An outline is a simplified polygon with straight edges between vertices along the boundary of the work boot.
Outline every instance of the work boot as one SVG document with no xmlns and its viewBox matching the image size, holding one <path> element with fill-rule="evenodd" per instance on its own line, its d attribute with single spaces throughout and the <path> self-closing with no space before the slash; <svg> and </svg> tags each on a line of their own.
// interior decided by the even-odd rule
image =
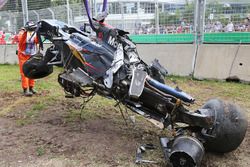
<svg viewBox="0 0 250 167">
<path fill-rule="evenodd" d="M 31 97 L 33 94 L 32 93 L 27 90 L 29 89 L 23 89 L 23 95 L 27 97 Z"/>
<path fill-rule="evenodd" d="M 36 89 L 35 91 L 33 87 L 30 87 L 29 90 L 32 94 L 36 94 L 37 93 Z"/>
</svg>

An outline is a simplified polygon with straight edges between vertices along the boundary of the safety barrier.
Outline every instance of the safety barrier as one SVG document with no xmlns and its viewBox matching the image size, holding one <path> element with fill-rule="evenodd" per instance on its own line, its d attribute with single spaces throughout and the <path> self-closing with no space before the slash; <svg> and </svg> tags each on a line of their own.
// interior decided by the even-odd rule
<svg viewBox="0 0 250 167">
<path fill-rule="evenodd" d="M 4 64 L 5 63 L 5 59 L 6 47 L 5 45 L 0 45 L 0 64 Z"/>
<path fill-rule="evenodd" d="M 5 49 L 6 51 L 4 61 L 5 59 L 5 63 L 10 64 L 17 64 L 18 62 L 18 58 L 16 54 L 17 46 L 15 45 L 6 45 L 6 49 Z"/>
<path fill-rule="evenodd" d="M 232 44 L 205 44 L 199 45 L 198 50 L 195 44 L 137 44 L 139 54 L 144 61 L 149 64 L 155 57 L 159 60 L 161 64 L 167 68 L 170 74 L 178 75 L 183 76 L 188 76 L 192 74 L 194 77 L 202 79 L 225 79 L 232 76 L 235 76 L 244 81 L 250 82 L 250 45 Z M 17 57 L 15 53 L 16 46 L 12 45 L 0 45 L 0 64 L 8 63 L 13 64 L 17 63 Z M 44 51 L 51 45 L 46 43 Z"/>
<path fill-rule="evenodd" d="M 194 34 L 190 34 L 186 33 L 188 34 L 161 34 L 157 35 L 153 34 L 137 35 L 132 35 L 128 36 L 136 43 L 143 44 L 151 43 L 149 44 L 168 43 L 193 43 L 195 39 L 195 35 Z M 220 33 L 204 33 L 203 43 L 214 43 L 219 44 L 228 43 L 232 44 L 245 43 L 250 43 L 250 33 L 248 32 L 232 32 L 230 33 L 222 32 Z"/>
<path fill-rule="evenodd" d="M 17 46 L 15 45 L 0 45 L 0 64 L 16 64 L 18 63 L 18 59 L 16 53 Z"/>
<path fill-rule="evenodd" d="M 128 36 L 132 39 L 133 42 L 141 44 L 149 43 L 153 44 L 152 43 L 156 44 L 159 43 L 193 43 L 194 41 L 194 35 L 192 34 L 161 34 L 157 35 L 153 34 L 147 34 L 143 35 L 132 35 Z"/>
<path fill-rule="evenodd" d="M 224 33 L 205 33 L 204 36 L 203 42 L 206 43 L 236 43 L 234 44 L 243 43 L 250 43 L 250 33 L 248 32 L 234 32 L 228 33 L 222 32 Z"/>
<path fill-rule="evenodd" d="M 221 45 L 215 44 L 204 44 L 199 47 L 198 54 L 196 61 L 196 64 L 194 72 L 194 77 L 205 79 L 203 78 L 214 79 L 226 79 L 229 77 L 237 78 L 243 81 L 250 81 L 250 45 L 225 45 L 219 44 Z"/>
<path fill-rule="evenodd" d="M 158 59 L 163 66 L 167 68 L 168 72 L 175 75 L 187 76 L 192 74 L 192 64 L 194 56 L 195 50 L 195 46 L 191 44 L 137 44 L 137 48 L 140 56 L 145 62 L 149 64 L 154 58 Z"/>
</svg>

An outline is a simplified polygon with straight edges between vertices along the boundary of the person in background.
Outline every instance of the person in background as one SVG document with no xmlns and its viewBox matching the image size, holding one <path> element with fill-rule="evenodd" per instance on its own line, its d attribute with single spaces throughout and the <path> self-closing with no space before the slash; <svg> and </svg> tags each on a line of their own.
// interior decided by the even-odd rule
<svg viewBox="0 0 250 167">
<path fill-rule="evenodd" d="M 17 33 L 13 33 L 11 37 L 11 44 L 17 44 L 18 42 L 18 34 Z"/>
<path fill-rule="evenodd" d="M 0 41 L 0 45 L 6 45 L 5 36 L 6 38 L 4 30 L 1 34 Z"/>
<path fill-rule="evenodd" d="M 33 22 L 29 21 L 25 24 L 25 26 L 23 30 L 22 28 L 18 35 L 18 57 L 20 70 L 22 85 L 23 91 L 23 95 L 26 96 L 31 96 L 34 94 L 36 94 L 36 91 L 34 89 L 35 84 L 35 80 L 27 78 L 24 74 L 23 71 L 23 65 L 31 56 L 35 55 L 38 51 L 39 44 L 38 38 L 35 32 L 36 26 Z"/>
<path fill-rule="evenodd" d="M 246 31 L 249 32 L 250 32 L 250 14 L 247 14 L 249 15 L 245 18 L 244 22 L 245 22 Z"/>
<path fill-rule="evenodd" d="M 182 33 L 183 31 L 183 29 L 181 25 L 179 25 L 176 29 L 177 34 L 178 33 Z"/>
<path fill-rule="evenodd" d="M 221 32 L 223 28 L 223 27 L 220 21 L 216 21 L 214 27 L 214 32 Z"/>
<path fill-rule="evenodd" d="M 230 22 L 229 20 L 229 22 L 225 28 L 225 32 L 234 32 L 234 25 L 231 20 Z"/>
</svg>

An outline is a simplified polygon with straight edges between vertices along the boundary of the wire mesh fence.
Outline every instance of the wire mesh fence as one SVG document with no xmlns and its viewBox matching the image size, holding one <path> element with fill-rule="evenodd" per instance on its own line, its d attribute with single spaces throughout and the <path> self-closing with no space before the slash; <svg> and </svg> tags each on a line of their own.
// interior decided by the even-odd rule
<svg viewBox="0 0 250 167">
<path fill-rule="evenodd" d="M 204 35 L 204 42 L 215 43 L 250 43 L 250 33 L 249 35 L 250 29 L 250 0 L 240 0 L 236 1 L 226 0 L 222 1 L 214 0 L 208 0 L 206 4 L 204 32 L 206 32 Z"/>
<path fill-rule="evenodd" d="M 206 5 L 206 13 L 205 28 L 205 32 L 246 32 L 250 30 L 250 27 L 248 27 L 248 17 L 250 17 L 250 1 L 225 1 L 209 0 Z"/>
<path fill-rule="evenodd" d="M 181 42 L 193 42 L 196 34 L 195 29 L 195 18 L 196 4 L 198 0 L 114 0 L 108 0 L 108 9 L 109 15 L 106 22 L 114 27 L 126 30 L 131 33 L 133 38 L 138 38 L 139 36 L 143 36 L 140 40 L 145 40 L 145 35 L 146 35 L 156 42 L 172 42 L 176 43 Z M 55 19 L 60 20 L 80 28 L 84 23 L 88 21 L 85 9 L 82 0 L 10 0 L 6 1 L 0 10 L 0 35 L 3 39 L 3 32 L 5 32 L 4 38 L 8 41 L 11 35 L 17 33 L 27 20 L 37 21 L 43 19 Z M 243 42 L 250 41 L 247 37 L 247 32 L 250 32 L 250 0 L 240 0 L 236 1 L 228 0 L 203 0 L 205 7 L 204 23 L 202 29 L 204 32 L 204 42 L 220 41 L 219 39 L 223 39 L 229 42 Z M 102 8 L 102 0 L 90 0 L 92 14 L 94 18 Z M 231 35 L 227 33 L 237 33 L 237 34 Z M 211 35 L 214 33 L 218 33 L 215 35 Z M 246 35 L 242 35 L 241 33 L 245 33 Z M 218 39 L 214 39 L 217 35 Z"/>
</svg>

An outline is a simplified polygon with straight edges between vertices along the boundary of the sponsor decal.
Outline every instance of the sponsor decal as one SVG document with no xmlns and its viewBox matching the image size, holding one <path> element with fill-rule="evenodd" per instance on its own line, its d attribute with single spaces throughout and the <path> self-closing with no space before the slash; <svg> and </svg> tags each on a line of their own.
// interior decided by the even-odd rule
<svg viewBox="0 0 250 167">
<path fill-rule="evenodd" d="M 108 43 L 110 45 L 115 48 L 117 48 L 119 43 L 116 41 L 115 37 L 109 36 Z"/>
</svg>

